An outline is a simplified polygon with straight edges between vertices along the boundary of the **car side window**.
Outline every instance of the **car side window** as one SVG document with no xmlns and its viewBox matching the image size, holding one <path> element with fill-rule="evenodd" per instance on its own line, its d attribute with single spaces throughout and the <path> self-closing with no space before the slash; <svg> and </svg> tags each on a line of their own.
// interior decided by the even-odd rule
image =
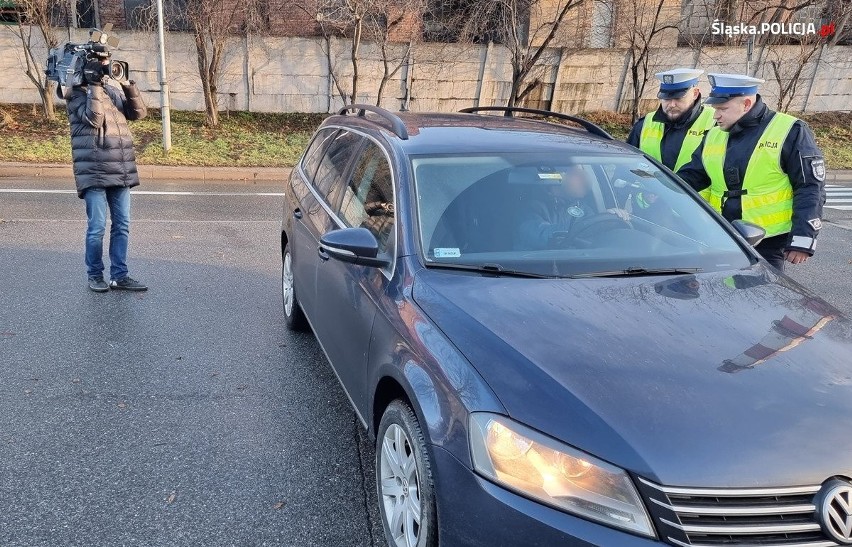
<svg viewBox="0 0 852 547">
<path fill-rule="evenodd" d="M 329 145 L 333 141 L 333 137 L 339 132 L 335 129 L 326 129 L 319 131 L 312 141 L 305 153 L 301 162 L 303 170 L 309 181 L 313 182 L 318 167 Z"/>
<path fill-rule="evenodd" d="M 319 194 L 324 197 L 332 210 L 337 210 L 343 185 L 342 178 L 363 141 L 363 136 L 347 131 L 340 131 L 328 146 L 325 154 L 321 160 L 314 181 L 314 185 Z"/>
<path fill-rule="evenodd" d="M 365 227 L 378 239 L 380 252 L 393 254 L 395 241 L 394 235 L 395 213 L 392 175 L 389 163 L 381 148 L 373 142 L 369 142 L 360 154 L 348 182 L 343 190 L 343 197 L 340 209 L 340 217 L 348 227 Z"/>
</svg>

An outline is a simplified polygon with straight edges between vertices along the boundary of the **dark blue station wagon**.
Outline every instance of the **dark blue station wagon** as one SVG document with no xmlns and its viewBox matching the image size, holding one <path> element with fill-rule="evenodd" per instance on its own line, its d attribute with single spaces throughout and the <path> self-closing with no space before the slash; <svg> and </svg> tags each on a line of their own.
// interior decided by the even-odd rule
<svg viewBox="0 0 852 547">
<path fill-rule="evenodd" d="M 375 441 L 378 501 L 387 539 L 391 546 L 690 546 L 742 545 L 820 547 L 852 545 L 852 325 L 831 306 L 767 265 L 751 248 L 763 235 L 758 227 L 739 222 L 728 224 L 666 168 L 584 120 L 540 112 L 526 114 L 574 120 L 574 126 L 517 116 L 525 109 L 500 109 L 499 116 L 480 108 L 456 114 L 396 114 L 356 104 L 325 120 L 286 184 L 281 235 L 283 303 L 288 327 L 312 329 L 364 427 Z"/>
</svg>

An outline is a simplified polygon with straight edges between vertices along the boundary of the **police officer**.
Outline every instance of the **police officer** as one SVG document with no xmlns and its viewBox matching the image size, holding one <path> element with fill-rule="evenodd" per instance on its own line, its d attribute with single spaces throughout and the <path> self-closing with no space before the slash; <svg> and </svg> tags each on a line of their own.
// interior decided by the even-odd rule
<svg viewBox="0 0 852 547">
<path fill-rule="evenodd" d="M 786 261 L 795 264 L 803 263 L 813 255 L 821 225 L 822 208 L 825 201 L 824 181 L 826 172 L 824 159 L 807 124 L 789 115 L 768 109 L 757 92 L 762 80 L 742 75 L 710 74 L 709 78 L 712 88 L 707 103 L 714 105 L 717 127 L 711 128 L 689 162 L 677 174 L 698 191 L 709 191 L 708 202 L 729 221 L 740 219 L 762 226 L 766 231 L 766 237 L 755 249 L 771 264 L 782 271 Z"/>
<path fill-rule="evenodd" d="M 661 82 L 658 94 L 660 105 L 656 111 L 649 113 L 635 124 L 628 137 L 627 143 L 642 150 L 674 171 L 690 161 L 692 154 L 699 146 L 706 132 L 715 124 L 711 107 L 702 105 L 701 94 L 697 86 L 699 77 L 705 71 L 696 69 L 679 68 L 655 74 Z"/>
</svg>

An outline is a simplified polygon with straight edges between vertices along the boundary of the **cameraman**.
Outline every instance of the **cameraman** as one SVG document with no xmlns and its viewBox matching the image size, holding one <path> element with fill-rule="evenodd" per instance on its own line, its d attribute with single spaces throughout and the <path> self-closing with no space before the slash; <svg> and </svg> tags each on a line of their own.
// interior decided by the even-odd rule
<svg viewBox="0 0 852 547">
<path fill-rule="evenodd" d="M 88 220 L 85 255 L 89 287 L 94 292 L 105 292 L 111 289 L 137 291 L 147 291 L 146 286 L 130 277 L 126 262 L 129 234 L 130 212 L 130 188 L 139 184 L 132 138 L 126 120 L 140 120 L 148 114 L 134 81 L 121 81 L 121 89 L 110 85 L 104 85 L 109 64 L 108 56 L 87 60 L 83 70 L 83 84 L 72 88 L 67 104 L 71 134 L 74 172 L 78 196 L 85 201 Z M 104 281 L 103 238 L 106 227 L 107 207 L 110 213 L 111 225 L 109 246 L 110 268 L 110 285 Z"/>
</svg>

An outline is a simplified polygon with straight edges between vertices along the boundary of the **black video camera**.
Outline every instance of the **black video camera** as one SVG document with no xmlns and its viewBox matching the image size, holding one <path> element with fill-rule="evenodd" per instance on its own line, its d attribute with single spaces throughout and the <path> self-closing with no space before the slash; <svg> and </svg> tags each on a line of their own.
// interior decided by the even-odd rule
<svg viewBox="0 0 852 547">
<path fill-rule="evenodd" d="M 88 42 L 82 44 L 68 43 L 61 47 L 51 49 L 48 56 L 46 72 L 47 79 L 55 81 L 65 88 L 65 99 L 69 96 L 72 88 L 83 84 L 100 82 L 107 76 L 118 81 L 127 81 L 129 70 L 128 63 L 122 61 L 110 60 L 111 54 L 111 48 L 116 48 L 119 43 L 118 37 L 111 34 L 112 24 L 110 23 L 105 26 L 103 31 L 94 28 L 89 31 L 90 38 Z"/>
</svg>

